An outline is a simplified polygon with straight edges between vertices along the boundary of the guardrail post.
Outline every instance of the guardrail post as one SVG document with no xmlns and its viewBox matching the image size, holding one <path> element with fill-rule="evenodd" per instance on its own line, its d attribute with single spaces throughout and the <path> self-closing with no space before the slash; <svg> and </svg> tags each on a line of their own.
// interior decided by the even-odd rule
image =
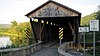
<svg viewBox="0 0 100 56">
<path fill-rule="evenodd" d="M 28 55 L 30 55 L 30 47 L 28 50 Z"/>
<path fill-rule="evenodd" d="M 37 48 L 36 49 L 37 46 L 38 45 L 34 46 L 36 52 Z"/>
<path fill-rule="evenodd" d="M 39 49 L 39 45 L 36 46 L 37 52 Z"/>
<path fill-rule="evenodd" d="M 33 53 L 33 48 L 31 46 L 31 53 Z"/>
<path fill-rule="evenodd" d="M 26 50 L 23 50 L 23 56 L 26 56 Z"/>
<path fill-rule="evenodd" d="M 28 49 L 26 49 L 26 52 L 27 56 L 28 56 Z"/>
<path fill-rule="evenodd" d="M 33 54 L 35 51 L 35 47 L 33 47 Z"/>
<path fill-rule="evenodd" d="M 2 56 L 2 52 L 1 51 L 1 56 Z"/>
<path fill-rule="evenodd" d="M 69 42 L 67 43 L 68 45 L 68 49 L 69 51 L 69 46 L 70 46 Z"/>
<path fill-rule="evenodd" d="M 19 56 L 18 51 L 16 51 L 17 54 L 15 55 Z"/>
<path fill-rule="evenodd" d="M 13 51 L 9 52 L 9 56 L 12 56 L 12 52 Z"/>
</svg>

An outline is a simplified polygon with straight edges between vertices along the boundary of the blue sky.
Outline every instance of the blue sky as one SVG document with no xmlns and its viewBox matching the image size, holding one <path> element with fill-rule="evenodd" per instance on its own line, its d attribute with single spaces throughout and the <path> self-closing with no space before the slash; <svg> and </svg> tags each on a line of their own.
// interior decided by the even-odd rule
<svg viewBox="0 0 100 56">
<path fill-rule="evenodd" d="M 34 9 L 47 1 L 48 0 L 0 0 L 0 23 L 9 24 L 11 23 L 9 22 L 16 20 L 14 21 L 21 22 L 26 22 L 30 20 L 28 18 L 24 16 L 26 14 Z M 82 16 L 85 16 L 92 13 L 96 10 L 97 6 L 100 5 L 100 0 L 53 0 L 60 3 L 71 8 L 76 10 L 82 13 Z"/>
</svg>

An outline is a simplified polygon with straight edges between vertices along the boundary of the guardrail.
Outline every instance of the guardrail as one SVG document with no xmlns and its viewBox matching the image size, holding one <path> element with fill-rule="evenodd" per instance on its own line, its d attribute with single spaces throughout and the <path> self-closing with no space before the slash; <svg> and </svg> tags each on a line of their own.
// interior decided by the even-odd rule
<svg viewBox="0 0 100 56">
<path fill-rule="evenodd" d="M 42 42 L 40 40 L 39 42 L 29 46 L 18 48 L 5 49 L 0 50 L 0 56 L 31 56 L 29 55 L 35 52 L 40 50 L 41 48 L 41 44 Z"/>
<path fill-rule="evenodd" d="M 75 47 L 75 43 L 71 42 L 65 42 L 67 43 L 63 43 L 59 48 L 58 46 L 58 50 L 59 56 L 72 56 L 74 55 L 70 55 L 72 54 L 65 52 L 72 49 L 77 49 Z"/>
</svg>

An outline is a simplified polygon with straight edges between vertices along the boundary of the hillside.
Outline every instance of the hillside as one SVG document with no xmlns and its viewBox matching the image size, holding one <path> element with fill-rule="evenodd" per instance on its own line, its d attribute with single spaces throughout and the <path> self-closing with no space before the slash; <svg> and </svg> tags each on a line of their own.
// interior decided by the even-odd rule
<svg viewBox="0 0 100 56">
<path fill-rule="evenodd" d="M 92 13 L 92 14 L 85 16 L 81 18 L 81 26 L 88 26 L 90 21 L 90 20 L 95 19 L 95 17 L 96 13 Z"/>
<path fill-rule="evenodd" d="M 0 24 L 0 28 L 8 28 L 12 25 L 9 24 Z"/>
</svg>

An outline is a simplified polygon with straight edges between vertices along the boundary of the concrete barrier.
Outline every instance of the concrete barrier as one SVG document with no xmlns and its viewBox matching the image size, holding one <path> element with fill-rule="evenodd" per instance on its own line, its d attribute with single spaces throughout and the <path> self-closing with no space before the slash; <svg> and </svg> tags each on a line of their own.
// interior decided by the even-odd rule
<svg viewBox="0 0 100 56">
<path fill-rule="evenodd" d="M 29 46 L 18 48 L 5 49 L 0 50 L 0 56 L 28 56 L 33 53 L 40 50 L 41 48 L 41 46 L 42 42 L 40 40 L 39 42 Z"/>
</svg>

